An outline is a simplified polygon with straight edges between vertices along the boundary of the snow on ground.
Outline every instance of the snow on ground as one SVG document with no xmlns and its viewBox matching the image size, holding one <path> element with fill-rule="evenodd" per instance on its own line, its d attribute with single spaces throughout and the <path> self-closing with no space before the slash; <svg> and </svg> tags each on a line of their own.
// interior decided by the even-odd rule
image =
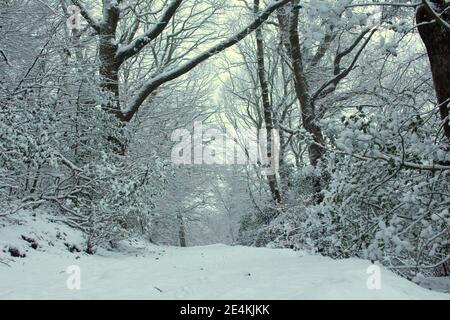
<svg viewBox="0 0 450 320">
<path fill-rule="evenodd" d="M 184 248 L 150 246 L 138 241 L 130 244 L 122 243 L 117 252 L 103 250 L 93 256 L 67 250 L 67 245 L 49 245 L 63 236 L 69 245 L 80 236 L 61 224 L 57 232 L 51 225 L 44 226 L 36 220 L 36 228 L 43 228 L 43 235 L 26 225 L 0 226 L 0 247 L 3 251 L 1 257 L 9 266 L 0 263 L 0 299 L 445 299 L 450 295 L 427 290 L 381 267 L 381 290 L 369 290 L 367 285 L 369 261 L 354 259 L 336 261 L 328 258 L 287 250 L 218 245 Z M 68 290 L 66 280 L 71 276 L 65 272 L 72 265 L 79 266 L 81 273 L 81 290 Z M 15 245 L 26 257 L 11 258 L 6 247 Z M 26 238 L 33 237 L 39 245 L 33 250 L 30 242 L 21 238 L 24 233 Z"/>
</svg>

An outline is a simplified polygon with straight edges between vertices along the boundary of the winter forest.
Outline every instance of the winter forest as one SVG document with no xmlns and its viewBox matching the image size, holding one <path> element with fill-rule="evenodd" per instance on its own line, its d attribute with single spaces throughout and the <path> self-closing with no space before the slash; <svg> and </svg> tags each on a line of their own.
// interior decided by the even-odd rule
<svg viewBox="0 0 450 320">
<path fill-rule="evenodd" d="M 270 298 L 450 298 L 450 2 L 446 0 L 0 0 L 0 298 L 106 298 Z M 81 270 L 81 290 L 67 290 L 65 268 L 74 265 Z M 374 265 L 381 271 L 381 290 L 370 290 L 366 269 Z M 46 293 L 39 291 L 42 284 L 50 286 Z"/>
</svg>

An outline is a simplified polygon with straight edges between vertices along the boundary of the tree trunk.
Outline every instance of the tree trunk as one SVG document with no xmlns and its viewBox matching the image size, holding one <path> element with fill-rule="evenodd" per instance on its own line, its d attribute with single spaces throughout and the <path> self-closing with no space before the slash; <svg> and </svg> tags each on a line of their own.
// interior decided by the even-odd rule
<svg viewBox="0 0 450 320">
<path fill-rule="evenodd" d="M 444 122 L 443 127 L 445 136 L 450 139 L 449 113 L 450 95 L 450 30 L 439 22 L 427 23 L 436 20 L 429 8 L 421 4 L 416 13 L 416 17 L 419 33 L 426 47 L 430 63 L 441 118 Z M 446 9 L 448 10 L 440 16 L 443 21 L 450 22 L 450 4 L 445 4 L 445 0 L 430 0 L 439 15 Z"/>
<path fill-rule="evenodd" d="M 312 137 L 315 142 L 308 146 L 310 164 L 315 167 L 324 154 L 324 149 L 320 147 L 324 142 L 323 135 L 321 129 L 316 122 L 316 114 L 314 105 L 311 102 L 311 98 L 307 81 L 304 70 L 302 53 L 299 39 L 298 26 L 299 15 L 298 10 L 293 7 L 299 2 L 295 1 L 290 7 L 287 7 L 283 14 L 279 16 L 282 36 L 282 41 L 286 48 L 291 61 L 294 77 L 294 88 L 300 105 L 301 119 L 301 124 Z M 322 199 L 320 195 L 321 189 L 321 178 L 314 178 L 314 190 L 316 194 L 316 201 L 321 203 Z"/>
<path fill-rule="evenodd" d="M 179 243 L 181 247 L 187 247 L 186 237 L 186 233 L 184 221 L 182 213 L 179 210 L 177 213 L 177 217 L 179 224 Z"/>
<path fill-rule="evenodd" d="M 257 54 L 258 76 L 261 89 L 263 110 L 264 117 L 267 135 L 267 158 L 271 163 L 273 168 L 275 164 L 273 163 L 276 159 L 275 155 L 271 154 L 274 148 L 273 129 L 272 108 L 269 93 L 269 85 L 266 78 L 263 36 L 261 27 L 258 27 L 255 32 L 257 49 Z M 279 205 L 282 201 L 280 190 L 275 171 L 271 174 L 268 174 L 267 177 L 270 190 L 274 201 Z M 254 10 L 255 14 L 259 14 L 259 0 L 254 0 Z"/>
<path fill-rule="evenodd" d="M 107 111 L 112 113 L 120 119 L 121 119 L 122 115 L 120 104 L 119 75 L 120 63 L 115 60 L 115 53 L 118 47 L 110 43 L 112 38 L 105 36 L 105 39 L 101 39 L 99 48 L 100 68 L 99 72 L 101 79 L 101 88 L 105 93 L 109 95 L 107 104 L 103 106 Z"/>
<path fill-rule="evenodd" d="M 102 105 L 103 110 L 112 114 L 119 120 L 117 131 L 117 136 L 108 136 L 108 140 L 113 146 L 115 152 L 120 155 L 125 155 L 127 148 L 126 138 L 123 135 L 123 127 L 125 123 L 124 115 L 121 110 L 119 79 L 119 72 L 122 61 L 116 58 L 117 46 L 115 43 L 115 34 L 109 34 L 110 30 L 103 30 L 100 36 L 99 54 L 100 64 L 99 72 L 101 80 L 101 89 L 108 97 L 107 102 Z"/>
</svg>

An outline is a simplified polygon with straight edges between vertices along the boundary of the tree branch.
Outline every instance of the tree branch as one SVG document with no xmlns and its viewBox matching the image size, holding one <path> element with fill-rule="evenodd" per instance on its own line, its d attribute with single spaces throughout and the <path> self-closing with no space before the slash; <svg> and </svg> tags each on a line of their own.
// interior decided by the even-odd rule
<svg viewBox="0 0 450 320">
<path fill-rule="evenodd" d="M 158 75 L 147 82 L 140 91 L 131 103 L 129 108 L 124 115 L 124 121 L 130 121 L 134 115 L 148 96 L 163 84 L 179 77 L 185 74 L 203 62 L 237 43 L 249 35 L 266 21 L 274 11 L 280 8 L 292 0 L 274 0 L 254 21 L 245 28 L 233 36 L 205 51 L 179 67 Z"/>
<path fill-rule="evenodd" d="M 182 4 L 183 0 L 173 0 L 172 2 L 162 15 L 161 19 L 158 21 L 154 27 L 138 37 L 133 41 L 129 44 L 123 47 L 119 48 L 116 57 L 119 61 L 124 61 L 139 53 L 145 46 L 160 35 L 165 29 L 170 21 L 177 11 L 181 4 Z"/>
<path fill-rule="evenodd" d="M 330 80 L 321 86 L 315 93 L 312 97 L 311 102 L 312 104 L 317 100 L 327 87 L 333 84 L 333 91 L 341 80 L 345 78 L 349 74 L 353 68 L 362 52 L 369 42 L 374 33 L 378 30 L 375 27 L 370 34 L 356 54 L 351 63 L 344 71 L 340 72 L 340 67 L 339 67 L 341 59 L 346 55 L 352 51 L 361 40 L 364 36 L 369 30 L 364 31 L 349 48 L 341 53 L 336 57 L 335 64 L 335 77 Z"/>
<path fill-rule="evenodd" d="M 78 0 L 71 0 L 72 3 L 80 9 L 80 13 L 83 17 L 94 30 L 98 33 L 100 32 L 101 28 L 100 23 L 93 17 L 82 3 Z"/>
<path fill-rule="evenodd" d="M 422 2 L 424 6 L 426 9 L 436 21 L 437 23 L 443 27 L 448 30 L 450 30 L 450 23 L 449 23 L 440 17 L 442 16 L 436 12 L 433 8 L 433 5 L 427 0 L 422 0 Z M 447 10 L 446 9 L 444 6 L 443 11 Z"/>
</svg>

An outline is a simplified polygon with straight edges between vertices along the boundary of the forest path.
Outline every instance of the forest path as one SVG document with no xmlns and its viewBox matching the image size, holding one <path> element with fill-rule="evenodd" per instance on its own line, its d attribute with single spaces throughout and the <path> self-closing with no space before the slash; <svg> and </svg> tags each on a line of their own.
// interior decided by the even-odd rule
<svg viewBox="0 0 450 320">
<path fill-rule="evenodd" d="M 381 290 L 370 290 L 367 286 L 369 261 L 354 259 L 336 261 L 325 257 L 315 256 L 289 250 L 218 245 L 185 248 L 165 247 L 155 247 L 136 249 L 125 254 L 105 251 L 93 256 L 55 253 L 35 251 L 26 258 L 16 260 L 10 267 L 0 266 L 0 299 L 28 298 L 33 299 L 205 299 L 432 299 L 450 299 L 450 295 L 430 291 L 422 288 L 381 267 Z M 69 290 L 66 284 L 70 275 L 65 272 L 70 265 L 79 266 L 81 273 L 81 290 Z"/>
</svg>

